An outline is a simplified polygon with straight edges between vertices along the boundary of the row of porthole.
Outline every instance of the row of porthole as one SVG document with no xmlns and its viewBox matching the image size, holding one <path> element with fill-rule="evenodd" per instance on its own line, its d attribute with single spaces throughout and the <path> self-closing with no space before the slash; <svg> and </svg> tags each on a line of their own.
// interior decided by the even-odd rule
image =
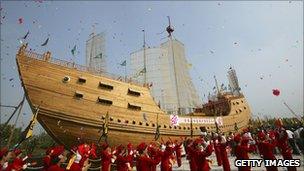
<svg viewBox="0 0 304 171">
<path fill-rule="evenodd" d="M 230 125 L 220 126 L 226 128 L 227 127 L 231 127 L 235 125 L 233 124 L 234 125 Z M 243 122 L 244 121 L 241 121 L 237 123 L 237 125 Z"/>
<path fill-rule="evenodd" d="M 238 112 L 238 110 L 236 110 L 237 115 L 240 111 L 241 114 L 242 110 L 240 108 Z M 244 111 L 245 110 L 248 108 L 244 107 Z"/>
<path fill-rule="evenodd" d="M 176 129 L 179 128 L 177 129 L 182 129 L 182 127 L 180 126 L 173 126 L 173 128 L 170 124 L 169 128 L 172 129 L 172 128 Z M 123 121 L 121 119 L 117 119 L 117 122 L 120 123 Z M 189 131 L 190 129 L 190 127 L 183 127 L 184 130 L 188 129 Z M 115 120 L 111 117 L 110 116 L 110 121 L 114 121 Z M 136 121 L 132 121 L 132 124 L 135 125 L 136 123 Z M 167 128 L 168 127 L 167 125 L 163 125 L 163 128 Z M 153 123 L 151 124 L 152 126 L 153 127 L 157 126 Z M 124 120 L 126 121 L 124 122 L 128 124 L 129 122 L 128 120 Z M 141 122 L 139 122 L 139 125 L 143 125 L 143 123 Z M 146 127 L 147 126 L 151 125 L 148 123 L 146 123 Z M 194 127 L 195 130 L 198 130 L 198 127 Z M 105 118 L 103 115 L 102 119 L 106 119 Z M 161 125 L 159 125 L 159 128 L 161 128 Z M 207 127 L 207 129 L 210 129 L 210 127 Z M 212 126 L 211 128 L 213 128 Z"/>
<path fill-rule="evenodd" d="M 232 102 L 233 105 L 237 104 L 238 106 L 239 104 L 239 102 L 237 100 L 236 103 Z M 243 99 L 242 101 L 241 99 L 241 103 L 244 103 Z"/>
<path fill-rule="evenodd" d="M 223 126 L 219 126 L 219 128 L 224 128 L 234 126 L 232 125 L 227 125 Z M 173 126 L 169 126 L 170 129 L 175 128 L 173 129 L 177 129 L 177 126 L 171 127 Z M 190 127 L 183 127 L 184 130 L 188 129 L 189 131 L 190 129 Z M 215 127 L 207 127 L 207 129 L 215 129 Z M 121 119 L 117 119 L 117 122 L 121 123 Z M 135 125 L 136 123 L 136 121 L 132 121 L 132 124 Z M 113 121 L 114 120 L 111 116 L 110 119 L 110 121 Z M 126 121 L 124 122 L 128 124 L 129 122 L 128 120 L 124 120 Z M 167 128 L 167 125 L 163 125 L 163 128 Z M 152 127 L 155 127 L 155 125 L 156 124 L 152 123 Z M 139 125 L 143 125 L 143 123 L 141 122 L 139 122 Z M 178 126 L 178 129 L 182 129 L 182 127 L 180 126 Z M 146 122 L 146 126 L 148 126 L 151 124 L 147 123 Z M 239 124 L 243 122 L 244 121 L 241 121 L 236 124 Z M 198 127 L 193 128 L 196 130 L 198 130 Z M 159 128 L 161 128 L 161 125 L 159 125 Z M 104 115 L 102 118 L 104 119 Z"/>
</svg>

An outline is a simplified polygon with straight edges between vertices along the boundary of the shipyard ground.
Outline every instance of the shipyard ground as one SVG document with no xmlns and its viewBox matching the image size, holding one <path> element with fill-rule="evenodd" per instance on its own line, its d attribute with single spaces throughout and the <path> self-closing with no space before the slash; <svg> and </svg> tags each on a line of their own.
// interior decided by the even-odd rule
<svg viewBox="0 0 304 171">
<path fill-rule="evenodd" d="M 178 168 L 176 164 L 173 168 L 173 171 L 189 171 L 189 163 L 184 157 L 182 161 L 182 166 Z M 216 158 L 214 154 L 212 154 L 208 159 L 212 160 L 213 162 L 211 167 L 211 171 L 223 171 L 222 166 L 217 166 Z M 304 156 L 302 155 L 293 155 L 293 158 L 296 159 L 300 159 L 301 161 L 301 166 L 297 168 L 297 171 L 304 171 Z M 230 164 L 231 166 L 231 170 L 236 171 L 238 170 L 237 167 L 234 166 L 234 163 L 235 157 L 229 157 Z M 253 167 L 252 166 L 251 171 L 264 171 L 266 170 L 264 166 L 262 167 Z M 250 155 L 250 158 L 253 159 L 260 159 L 260 157 L 256 155 Z M 287 171 L 287 168 L 285 167 L 279 167 L 278 170 L 281 171 Z M 276 157 L 277 159 L 281 159 L 283 158 L 279 155 L 277 155 Z M 160 170 L 159 167 L 158 170 Z"/>
</svg>

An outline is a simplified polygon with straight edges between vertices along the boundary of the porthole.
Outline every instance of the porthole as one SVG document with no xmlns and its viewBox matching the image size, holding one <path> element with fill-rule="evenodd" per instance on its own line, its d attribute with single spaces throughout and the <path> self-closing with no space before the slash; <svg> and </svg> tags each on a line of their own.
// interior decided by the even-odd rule
<svg viewBox="0 0 304 171">
<path fill-rule="evenodd" d="M 113 121 L 114 120 L 113 117 L 110 117 L 110 121 Z"/>
<path fill-rule="evenodd" d="M 169 126 L 170 129 L 172 129 L 172 126 Z"/>
<path fill-rule="evenodd" d="M 103 114 L 102 119 L 105 119 L 105 116 Z"/>
<path fill-rule="evenodd" d="M 242 103 L 244 103 L 242 99 L 241 102 Z"/>
<path fill-rule="evenodd" d="M 149 126 L 149 123 L 146 123 L 146 126 Z"/>
<path fill-rule="evenodd" d="M 120 123 L 122 121 L 120 119 L 116 119 L 118 120 L 116 121 Z"/>
<path fill-rule="evenodd" d="M 136 124 L 136 121 L 133 121 L 132 124 Z"/>
<path fill-rule="evenodd" d="M 188 130 L 190 130 L 190 127 L 187 127 Z"/>
<path fill-rule="evenodd" d="M 125 123 L 129 123 L 129 121 L 127 120 L 125 120 Z"/>
<path fill-rule="evenodd" d="M 70 77 L 69 76 L 65 76 L 62 81 L 62 82 L 66 83 L 70 81 Z"/>
<path fill-rule="evenodd" d="M 241 108 L 240 110 L 239 108 L 239 112 L 242 112 Z"/>
<path fill-rule="evenodd" d="M 82 96 L 84 96 L 82 92 L 76 91 L 75 93 L 75 97 L 79 99 L 82 98 L 84 97 Z"/>
<path fill-rule="evenodd" d="M 238 111 L 236 110 L 237 115 L 238 113 Z"/>
<path fill-rule="evenodd" d="M 244 107 L 245 110 L 248 108 Z"/>
<path fill-rule="evenodd" d="M 232 104 L 235 105 L 234 101 Z"/>
<path fill-rule="evenodd" d="M 174 125 L 174 129 L 177 129 L 176 125 L 175 127 Z"/>
<path fill-rule="evenodd" d="M 144 123 L 140 122 L 139 121 L 139 125 L 142 125 Z"/>
<path fill-rule="evenodd" d="M 198 128 L 199 127 L 195 127 L 196 131 Z"/>
<path fill-rule="evenodd" d="M 155 124 L 153 122 L 152 127 L 155 127 Z"/>
<path fill-rule="evenodd" d="M 167 128 L 166 124 L 165 126 L 164 124 L 164 128 Z"/>
<path fill-rule="evenodd" d="M 86 83 L 86 78 L 84 77 L 79 77 L 78 80 L 79 83 Z"/>
<path fill-rule="evenodd" d="M 237 105 L 239 105 L 239 102 L 236 102 Z"/>
<path fill-rule="evenodd" d="M 180 125 L 178 128 L 181 129 Z"/>
<path fill-rule="evenodd" d="M 186 130 L 186 127 L 183 127 L 184 130 Z"/>
</svg>

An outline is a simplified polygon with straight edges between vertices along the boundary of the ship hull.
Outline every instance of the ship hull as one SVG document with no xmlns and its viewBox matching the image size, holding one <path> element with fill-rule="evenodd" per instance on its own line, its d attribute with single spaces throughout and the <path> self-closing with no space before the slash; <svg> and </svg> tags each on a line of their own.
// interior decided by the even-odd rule
<svg viewBox="0 0 304 171">
<path fill-rule="evenodd" d="M 57 142 L 66 146 L 70 147 L 81 142 L 92 142 L 96 143 L 100 140 L 103 141 L 107 140 L 110 145 L 117 145 L 130 143 L 137 144 L 143 141 L 148 142 L 154 141 L 158 134 L 160 135 L 157 141 L 162 141 L 173 140 L 188 137 L 195 137 L 200 136 L 200 127 L 205 126 L 209 132 L 217 130 L 213 121 L 219 119 L 223 121 L 219 127 L 222 132 L 234 132 L 236 123 L 239 130 L 247 126 L 250 115 L 250 109 L 244 97 L 232 98 L 229 102 L 231 105 L 231 111 L 228 116 L 208 117 L 195 112 L 192 116 L 187 115 L 179 116 L 178 120 L 183 121 L 175 125 L 172 121 L 172 116 L 165 114 L 156 104 L 151 96 L 148 88 L 134 83 L 119 81 L 108 75 L 101 74 L 97 75 L 85 69 L 67 62 L 53 59 L 48 59 L 45 55 L 41 55 L 28 51 L 21 47 L 16 57 L 20 78 L 28 101 L 34 113 L 37 108 L 39 108 L 37 119 L 50 136 Z M 113 88 L 109 90 L 105 90 L 99 87 L 101 83 Z M 99 98 L 112 103 L 110 104 L 100 103 Z M 106 122 L 107 134 L 103 134 Z M 137 91 L 140 95 L 129 95 Z M 76 97 L 77 94 L 83 94 L 81 98 Z M 69 78 L 68 82 L 63 81 L 65 77 Z M 85 80 L 85 83 L 80 83 L 80 79 Z M 236 112 L 241 109 L 243 112 Z"/>
</svg>

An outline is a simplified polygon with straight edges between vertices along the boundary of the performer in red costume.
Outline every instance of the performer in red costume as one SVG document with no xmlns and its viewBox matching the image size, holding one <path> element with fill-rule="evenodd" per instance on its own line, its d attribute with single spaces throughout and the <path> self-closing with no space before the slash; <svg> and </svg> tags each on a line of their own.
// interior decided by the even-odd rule
<svg viewBox="0 0 304 171">
<path fill-rule="evenodd" d="M 106 143 L 102 145 L 101 159 L 102 171 L 110 171 L 111 169 L 112 158 L 115 158 L 111 151 L 111 149 L 108 145 L 108 143 L 107 145 Z"/>
<path fill-rule="evenodd" d="M 152 171 L 156 171 L 156 168 L 159 163 L 160 163 L 161 159 L 161 153 L 160 149 L 156 146 L 157 145 L 153 143 L 149 145 L 147 149 L 149 157 L 152 159 L 153 159 L 154 162 L 150 163 L 150 170 Z"/>
<path fill-rule="evenodd" d="M 53 152 L 53 149 L 52 148 L 48 148 L 46 151 L 46 154 L 43 158 L 43 167 L 44 165 L 43 171 L 45 171 L 50 167 L 51 163 L 51 156 Z"/>
<path fill-rule="evenodd" d="M 25 169 L 27 166 L 23 159 L 21 158 L 22 154 L 22 151 L 20 149 L 16 149 L 12 152 L 12 156 L 13 162 L 9 164 L 7 168 L 4 170 L 9 171 L 13 171 L 11 170 L 17 171 Z"/>
<path fill-rule="evenodd" d="M 187 160 L 189 160 L 190 170 L 191 171 L 197 171 L 197 167 L 195 155 L 195 148 L 197 144 L 193 140 L 189 139 L 188 141 L 187 139 L 186 155 L 187 153 Z"/>
<path fill-rule="evenodd" d="M 212 138 L 213 143 L 213 147 L 215 152 L 216 157 L 218 166 L 221 166 L 222 165 L 222 161 L 220 153 L 220 143 L 218 141 L 218 135 L 217 133 L 213 133 Z"/>
<path fill-rule="evenodd" d="M 182 160 L 181 162 L 182 155 L 181 157 L 182 146 L 182 142 L 179 143 L 176 139 L 175 144 L 175 145 L 174 149 L 176 154 L 176 158 L 178 166 L 179 168 L 182 164 Z"/>
<path fill-rule="evenodd" d="M 161 163 L 161 171 L 172 171 L 172 169 L 174 162 L 174 158 L 175 158 L 173 154 L 174 150 L 172 142 L 168 141 L 166 143 L 166 147 L 163 153 L 162 152 Z"/>
<path fill-rule="evenodd" d="M 91 157 L 96 158 L 96 147 L 93 143 L 91 146 L 87 144 L 82 144 L 77 147 L 76 156 L 74 160 L 72 165 L 68 168 L 66 169 L 73 171 L 81 171 L 84 166 L 84 163 L 88 161 L 89 156 L 93 156 Z M 86 166 L 89 165 L 88 163 Z"/>
<path fill-rule="evenodd" d="M 137 150 L 139 153 L 139 155 L 137 159 L 136 169 L 139 171 L 151 171 L 151 166 L 157 163 L 159 163 L 160 162 L 149 157 L 148 153 L 147 146 L 145 143 L 141 143 L 137 148 Z"/>
<path fill-rule="evenodd" d="M 47 169 L 47 171 L 65 171 L 65 169 L 60 167 L 63 162 L 65 162 L 66 158 L 65 153 L 64 155 L 64 150 L 63 146 L 58 146 L 52 149 L 51 159 L 52 157 L 51 164 Z"/>
<path fill-rule="evenodd" d="M 277 145 L 280 150 L 284 160 L 294 159 L 292 157 L 292 153 L 291 149 L 288 145 L 288 136 L 286 131 L 283 127 L 283 123 L 281 119 L 277 119 L 275 123 L 276 129 L 275 137 L 277 142 Z M 296 171 L 296 167 L 287 167 L 287 170 L 290 171 Z"/>
<path fill-rule="evenodd" d="M 197 171 L 209 171 L 211 169 L 209 165 L 208 160 L 205 158 L 211 155 L 213 150 L 212 147 L 212 145 L 204 143 L 203 139 L 200 139 L 200 138 L 195 141 L 197 141 L 196 145 L 197 144 L 195 151 L 195 155 L 197 167 Z"/>
<path fill-rule="evenodd" d="M 117 167 L 117 171 L 128 171 L 132 170 L 132 168 L 130 163 L 134 161 L 131 161 L 131 157 L 132 158 L 128 153 L 124 146 L 122 146 L 122 145 L 117 148 L 117 158 L 115 162 L 116 162 Z"/>
<path fill-rule="evenodd" d="M 256 149 L 254 145 L 249 145 L 249 140 L 251 139 L 247 136 L 245 136 L 249 134 L 244 134 L 241 140 L 241 143 L 237 145 L 235 153 L 236 153 L 236 159 L 240 160 L 244 160 L 249 159 L 248 153 L 255 151 L 255 149 Z M 249 171 L 251 170 L 250 167 L 238 167 L 238 170 L 241 171 Z M 237 137 L 237 141 L 239 140 Z"/>
<path fill-rule="evenodd" d="M 227 142 L 225 136 L 221 135 L 223 136 L 219 136 L 220 148 L 220 156 L 222 161 L 223 169 L 225 171 L 230 171 L 230 167 L 229 160 L 227 154 L 226 148 L 227 146 Z"/>
<path fill-rule="evenodd" d="M 274 148 L 276 147 L 275 142 L 270 140 L 270 138 L 267 139 L 265 134 L 264 131 L 260 131 L 259 133 L 258 131 L 258 139 L 257 143 L 258 149 L 262 158 L 265 160 L 266 159 L 274 160 L 276 159 L 273 153 Z M 269 171 L 278 171 L 277 167 L 273 166 L 266 166 L 266 170 Z"/>
</svg>

